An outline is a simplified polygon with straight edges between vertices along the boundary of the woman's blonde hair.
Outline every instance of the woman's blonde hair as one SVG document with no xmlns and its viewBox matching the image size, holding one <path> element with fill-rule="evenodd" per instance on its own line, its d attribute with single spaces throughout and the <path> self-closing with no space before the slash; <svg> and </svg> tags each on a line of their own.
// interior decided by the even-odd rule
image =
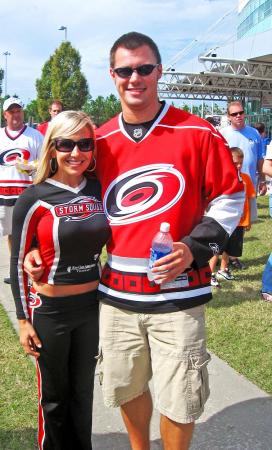
<svg viewBox="0 0 272 450">
<path fill-rule="evenodd" d="M 58 138 L 68 138 L 85 127 L 89 128 L 91 132 L 91 137 L 94 137 L 94 130 L 92 122 L 89 116 L 83 112 L 70 110 L 71 111 L 64 111 L 55 116 L 49 124 L 43 143 L 41 157 L 33 183 L 37 184 L 42 182 L 53 175 L 50 165 L 50 161 L 52 157 L 53 150 L 55 149 L 54 140 Z"/>
</svg>

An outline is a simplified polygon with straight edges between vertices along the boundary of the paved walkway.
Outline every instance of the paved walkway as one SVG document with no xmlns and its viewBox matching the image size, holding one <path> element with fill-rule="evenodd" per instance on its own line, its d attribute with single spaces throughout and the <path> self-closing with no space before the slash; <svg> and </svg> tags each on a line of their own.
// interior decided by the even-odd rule
<svg viewBox="0 0 272 450">
<path fill-rule="evenodd" d="M 191 448 L 191 450 L 272 450 L 272 404 L 271 397 L 233 370 L 225 363 L 214 355 L 212 355 L 212 361 L 209 366 L 211 385 L 211 395 L 206 407 L 205 413 L 197 425 Z M 95 388 L 93 440 L 95 450 L 131 450 L 128 441 L 118 410 L 111 410 L 104 408 L 98 381 L 96 379 Z M 17 327 L 10 287 L 2 282 L 4 276 L 8 275 L 8 255 L 6 242 L 2 240 L 0 247 L 0 301 L 4 306 L 13 324 Z M 152 421 L 151 431 L 152 441 L 151 450 L 157 450 L 162 449 L 159 437 L 159 414 L 155 412 Z"/>
</svg>

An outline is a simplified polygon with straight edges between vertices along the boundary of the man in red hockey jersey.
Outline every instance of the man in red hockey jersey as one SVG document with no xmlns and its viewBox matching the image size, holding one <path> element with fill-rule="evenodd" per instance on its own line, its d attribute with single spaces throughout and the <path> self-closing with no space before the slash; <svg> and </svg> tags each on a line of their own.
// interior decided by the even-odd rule
<svg viewBox="0 0 272 450">
<path fill-rule="evenodd" d="M 48 111 L 51 117 L 51 120 L 58 114 L 63 111 L 63 105 L 61 101 L 59 100 L 53 100 L 50 106 L 49 107 Z M 40 131 L 44 136 L 46 132 L 50 121 L 49 121 L 46 121 L 39 124 L 38 123 L 37 130 Z"/>
<path fill-rule="evenodd" d="M 120 406 L 133 450 L 150 450 L 149 428 L 152 411 L 152 401 L 148 384 L 153 375 L 155 404 L 161 415 L 160 430 L 165 450 L 188 450 L 196 421 L 201 414 L 209 393 L 207 367 L 210 357 L 206 351 L 205 338 L 204 304 L 211 299 L 210 275 L 208 261 L 213 254 L 218 252 L 239 221 L 244 201 L 243 186 L 238 179 L 227 144 L 219 133 L 204 120 L 159 101 L 157 93 L 157 84 L 162 72 L 161 58 L 157 46 L 148 36 L 134 32 L 121 36 L 112 47 L 110 55 L 110 73 L 119 94 L 123 112 L 97 130 L 97 173 L 102 185 L 104 208 L 112 229 L 112 238 L 107 245 L 108 259 L 103 271 L 100 285 L 101 299 L 101 351 L 99 359 L 103 364 L 103 392 L 106 405 L 113 407 Z M 155 263 L 154 273 L 158 284 L 150 283 L 147 278 L 147 268 L 151 241 L 161 222 L 170 222 L 174 244 L 173 252 Z M 32 274 L 40 269 L 29 268 Z M 42 261 L 35 257 L 37 265 Z"/>
</svg>

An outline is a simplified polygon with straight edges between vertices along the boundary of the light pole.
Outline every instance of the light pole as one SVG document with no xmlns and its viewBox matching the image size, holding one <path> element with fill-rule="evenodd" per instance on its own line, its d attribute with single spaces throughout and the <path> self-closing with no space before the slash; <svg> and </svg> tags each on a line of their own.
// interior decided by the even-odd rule
<svg viewBox="0 0 272 450">
<path fill-rule="evenodd" d="M 11 55 L 11 53 L 7 51 L 2 54 L 5 56 L 5 98 L 7 94 L 7 57 Z"/>
<path fill-rule="evenodd" d="M 67 27 L 66 26 L 62 26 L 57 30 L 64 31 L 65 31 L 65 41 L 67 41 Z"/>
</svg>

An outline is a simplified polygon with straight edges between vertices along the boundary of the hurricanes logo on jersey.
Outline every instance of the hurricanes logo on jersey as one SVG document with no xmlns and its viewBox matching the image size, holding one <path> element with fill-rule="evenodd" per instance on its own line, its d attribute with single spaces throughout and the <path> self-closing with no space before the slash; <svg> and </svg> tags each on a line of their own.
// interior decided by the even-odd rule
<svg viewBox="0 0 272 450">
<path fill-rule="evenodd" d="M 102 202 L 98 200 L 94 197 L 89 197 L 81 196 L 74 199 L 69 202 L 55 206 L 55 213 L 57 217 L 66 217 L 68 222 L 70 220 L 75 221 L 79 221 L 84 220 L 94 215 L 103 213 L 103 207 Z"/>
<path fill-rule="evenodd" d="M 5 166 L 14 166 L 17 158 L 18 157 L 23 160 L 29 160 L 30 156 L 30 154 L 29 150 L 16 148 L 12 149 L 6 150 L 0 153 L 0 165 Z"/>
<path fill-rule="evenodd" d="M 112 181 L 105 193 L 104 198 L 104 208 L 108 219 L 111 225 L 123 225 L 140 221 L 153 217 L 169 209 L 180 199 L 183 194 L 185 185 L 184 179 L 180 172 L 174 168 L 172 164 L 153 164 L 144 166 L 126 172 Z"/>
</svg>

